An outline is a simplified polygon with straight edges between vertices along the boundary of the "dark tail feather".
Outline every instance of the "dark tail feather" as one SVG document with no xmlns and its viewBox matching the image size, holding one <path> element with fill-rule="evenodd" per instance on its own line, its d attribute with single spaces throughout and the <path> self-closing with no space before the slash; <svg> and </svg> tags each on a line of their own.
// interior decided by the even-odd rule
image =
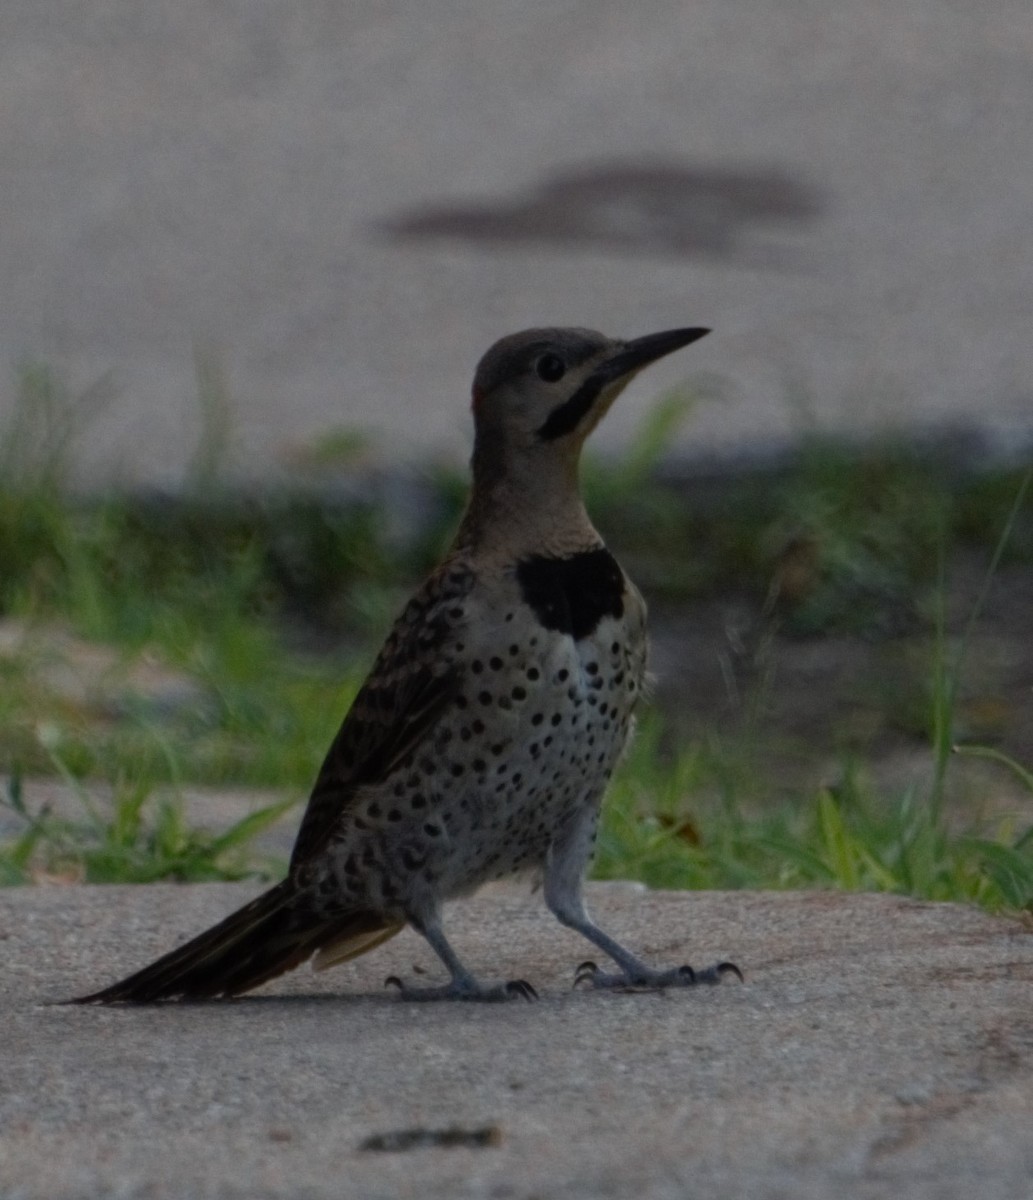
<svg viewBox="0 0 1033 1200">
<path fill-rule="evenodd" d="M 207 931 L 134 974 L 102 990 L 64 1002 L 70 1004 L 144 1003 L 176 999 L 192 1000 L 235 996 L 254 988 L 303 963 L 322 946 L 347 944 L 353 937 L 360 953 L 401 929 L 374 912 L 360 911 L 343 915 L 317 916 L 288 879 L 260 896 Z"/>
</svg>

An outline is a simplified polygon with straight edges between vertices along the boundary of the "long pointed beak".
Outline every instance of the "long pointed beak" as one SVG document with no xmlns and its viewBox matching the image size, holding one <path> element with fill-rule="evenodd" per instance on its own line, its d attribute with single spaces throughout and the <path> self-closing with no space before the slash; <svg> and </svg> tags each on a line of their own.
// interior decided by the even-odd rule
<svg viewBox="0 0 1033 1200">
<path fill-rule="evenodd" d="M 711 331 L 707 328 L 693 327 L 660 332 L 629 340 L 620 350 L 593 372 L 593 376 L 603 376 L 607 382 L 612 382 L 640 369 L 661 358 L 705 336 Z"/>
<path fill-rule="evenodd" d="M 664 331 L 625 342 L 614 354 L 595 368 L 570 399 L 551 412 L 537 432 L 542 439 L 549 440 L 568 434 L 577 428 L 596 402 L 604 389 L 636 372 L 656 360 L 706 335 L 710 329 L 695 327 Z"/>
</svg>

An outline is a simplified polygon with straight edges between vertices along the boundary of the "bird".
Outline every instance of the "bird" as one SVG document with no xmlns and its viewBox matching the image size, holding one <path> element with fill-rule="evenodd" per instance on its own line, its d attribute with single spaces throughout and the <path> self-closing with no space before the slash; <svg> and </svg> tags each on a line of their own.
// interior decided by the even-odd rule
<svg viewBox="0 0 1033 1200">
<path fill-rule="evenodd" d="M 536 873 L 549 911 L 613 962 L 610 971 L 589 960 L 577 967 L 574 982 L 595 988 L 652 989 L 716 982 L 741 970 L 727 961 L 703 969 L 651 967 L 595 924 L 584 903 L 583 883 L 592 855 L 603 795 L 627 743 L 646 681 L 648 645 L 645 603 L 591 522 L 580 493 L 578 465 L 582 446 L 624 388 L 643 368 L 711 332 L 688 326 L 625 340 L 580 328 L 533 328 L 501 338 L 484 354 L 476 369 L 472 391 L 474 442 L 470 496 L 449 551 L 399 614 L 327 752 L 303 815 L 285 879 L 195 938 L 121 981 L 65 1003 L 101 1004 L 232 998 L 307 962 L 319 970 L 367 953 L 409 925 L 425 939 L 449 974 L 447 983 L 414 985 L 389 977 L 404 999 L 500 1000 L 538 997 L 527 980 L 483 981 L 468 968 L 445 934 L 442 904 L 503 876 Z"/>
</svg>

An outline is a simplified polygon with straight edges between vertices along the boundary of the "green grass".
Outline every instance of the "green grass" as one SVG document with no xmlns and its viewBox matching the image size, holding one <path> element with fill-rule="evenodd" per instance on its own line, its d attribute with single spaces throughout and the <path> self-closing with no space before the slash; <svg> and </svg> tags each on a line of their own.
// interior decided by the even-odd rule
<svg viewBox="0 0 1033 1200">
<path fill-rule="evenodd" d="M 99 883 L 144 883 L 165 880 L 195 882 L 249 878 L 271 878 L 282 873 L 283 864 L 255 853 L 253 840 L 294 806 L 293 799 L 259 809 L 216 834 L 186 822 L 182 803 L 174 797 L 156 795 L 150 778 L 116 780 L 111 805 L 100 806 L 74 777 L 65 778 L 80 803 L 80 813 L 74 816 L 58 815 L 46 809 L 31 812 L 23 797 L 20 777 L 13 776 L 0 794 L 0 804 L 22 823 L 21 831 L 0 848 L 0 885 L 24 884 L 40 878 Z"/>
<path fill-rule="evenodd" d="M 840 784 L 788 801 L 743 804 L 722 755 L 710 747 L 696 747 L 670 758 L 659 753 L 658 727 L 647 725 L 612 787 L 599 840 L 595 872 L 601 878 L 637 878 L 655 887 L 724 889 L 816 887 L 894 892 L 932 900 L 972 901 L 993 911 L 1033 909 L 1033 825 L 1012 815 L 999 817 L 992 823 L 957 829 L 927 792 L 914 788 L 893 796 L 879 796 L 858 766 L 848 764 Z M 1033 776 L 1007 759 L 1001 764 L 1022 777 L 1033 798 Z"/>
<path fill-rule="evenodd" d="M 42 366 L 25 368 L 13 420 L 0 436 L 0 614 L 30 631 L 21 648 L 0 654 L 0 804 L 12 833 L 0 845 L 0 884 L 54 874 L 94 881 L 233 878 L 278 870 L 253 851 L 254 836 L 281 812 L 275 805 L 217 834 L 191 826 L 176 795 L 187 785 L 247 785 L 278 790 L 291 800 L 304 793 L 395 609 L 442 550 L 462 506 L 466 472 L 434 465 L 405 527 L 374 492 L 231 494 L 220 485 L 220 448 L 226 441 L 224 384 L 215 363 L 199 358 L 197 374 L 208 449 L 195 455 L 181 496 L 72 496 L 62 486 L 81 411 L 94 412 L 108 394 L 103 385 L 75 398 Z M 1033 907 L 1033 833 L 1012 818 L 961 826 L 944 802 L 969 630 L 951 642 L 943 613 L 951 560 L 965 546 L 988 558 L 987 586 L 1008 564 L 1033 562 L 1028 471 L 958 476 L 957 466 L 894 444 L 851 451 L 814 440 L 797 461 L 775 472 L 746 474 L 721 486 L 663 476 L 663 452 L 696 401 L 684 391 L 661 398 L 618 462 L 585 462 L 587 502 L 612 545 L 653 601 L 668 606 L 732 591 L 748 598 L 772 635 L 856 634 L 873 640 L 929 623 L 927 699 L 916 719 L 927 737 L 931 784 L 885 795 L 863 761 L 844 761 L 839 786 L 785 795 L 741 742 L 703 728 L 691 748 L 670 749 L 662 714 L 652 713 L 611 791 L 596 872 L 677 887 L 828 887 L 885 889 L 937 899 L 969 899 L 995 909 Z M 111 690 L 99 699 L 55 686 L 55 631 L 67 631 L 71 645 L 106 648 Z M 186 698 L 160 704 L 124 684 L 141 661 L 175 673 L 188 689 Z M 60 777 L 78 799 L 75 814 L 31 810 L 24 782 L 39 774 Z M 312 449 L 315 459 L 354 455 L 357 440 L 336 430 Z M 1029 773 L 993 748 L 970 748 L 1031 791 Z M 91 780 L 110 786 L 110 804 L 91 800 Z"/>
</svg>

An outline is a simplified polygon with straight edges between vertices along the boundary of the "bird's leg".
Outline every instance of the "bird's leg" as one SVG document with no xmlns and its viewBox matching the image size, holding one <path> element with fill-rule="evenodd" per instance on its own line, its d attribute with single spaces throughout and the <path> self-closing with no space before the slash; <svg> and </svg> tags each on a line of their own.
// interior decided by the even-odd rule
<svg viewBox="0 0 1033 1200">
<path fill-rule="evenodd" d="M 431 1000 L 450 999 L 484 1001 L 495 1001 L 519 998 L 530 1000 L 537 999 L 537 993 L 532 985 L 520 979 L 492 984 L 483 984 L 467 970 L 452 948 L 443 931 L 439 912 L 434 909 L 409 916 L 410 923 L 424 937 L 448 970 L 451 978 L 449 983 L 441 986 L 413 987 L 406 985 L 396 976 L 390 976 L 384 984 L 397 987 L 403 1000 Z"/>
<path fill-rule="evenodd" d="M 547 906 L 561 923 L 581 934 L 611 958 L 620 969 L 614 973 L 603 972 L 594 962 L 582 962 L 575 974 L 575 986 L 584 982 L 596 988 L 659 988 L 719 983 L 727 973 L 742 979 L 742 973 L 734 963 L 722 961 L 697 971 L 687 964 L 667 969 L 656 969 L 643 962 L 595 925 L 586 911 L 582 893 L 583 879 L 594 843 L 598 809 L 593 807 L 568 825 L 553 842 L 546 862 L 544 893 Z"/>
</svg>

